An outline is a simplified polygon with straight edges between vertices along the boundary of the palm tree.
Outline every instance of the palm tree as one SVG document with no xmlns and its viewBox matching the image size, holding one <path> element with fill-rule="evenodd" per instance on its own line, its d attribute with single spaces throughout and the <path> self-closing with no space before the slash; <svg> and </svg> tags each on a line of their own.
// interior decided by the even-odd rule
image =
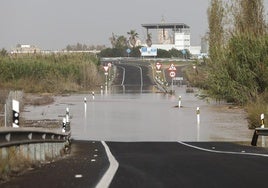
<svg viewBox="0 0 268 188">
<path fill-rule="evenodd" d="M 152 45 L 152 35 L 153 34 L 149 33 L 147 35 L 146 43 L 148 47 L 151 47 Z"/>
<path fill-rule="evenodd" d="M 137 34 L 135 30 L 130 30 L 132 31 L 126 33 L 129 35 L 130 35 L 129 40 L 129 45 L 134 48 L 135 46 L 136 48 L 137 37 L 138 39 L 138 32 Z"/>
</svg>

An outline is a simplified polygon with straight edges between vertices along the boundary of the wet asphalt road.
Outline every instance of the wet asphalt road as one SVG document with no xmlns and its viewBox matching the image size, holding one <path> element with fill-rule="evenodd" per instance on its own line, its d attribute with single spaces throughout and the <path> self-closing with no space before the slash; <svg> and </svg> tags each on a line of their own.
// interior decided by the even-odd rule
<svg viewBox="0 0 268 188">
<path fill-rule="evenodd" d="M 268 163 L 268 151 L 266 148 L 254 147 L 225 142 L 195 142 L 190 143 L 170 142 L 108 142 L 107 144 L 116 160 L 118 161 L 119 167 L 110 185 L 111 188 L 164 188 L 185 187 L 189 188 L 202 187 L 208 188 L 213 187 L 217 188 L 221 187 L 236 188 L 240 187 L 249 188 L 266 185 L 266 171 Z M 72 155 L 68 156 L 64 159 L 43 166 L 27 172 L 9 182 L 4 184 L 0 184 L 0 188 L 41 188 L 46 187 L 55 188 L 59 187 L 70 188 L 88 188 L 95 187 L 107 169 L 109 165 L 107 157 L 101 142 L 83 141 L 75 141 L 73 145 L 73 150 Z"/>
<path fill-rule="evenodd" d="M 187 187 L 191 188 L 200 187 L 204 187 L 208 188 L 213 187 L 217 188 L 222 187 L 234 188 L 241 187 L 257 187 L 266 185 L 266 169 L 268 165 L 268 150 L 265 148 L 254 147 L 225 142 L 194 142 L 190 143 L 170 142 L 107 142 L 112 154 L 119 163 L 119 167 L 114 176 L 110 185 L 111 188 L 160 188 Z M 41 188 L 46 187 L 54 188 L 59 187 L 74 187 L 78 188 L 89 187 L 95 187 L 109 166 L 109 162 L 103 146 L 101 142 L 89 141 L 75 141 L 72 146 L 72 154 L 61 160 L 50 163 L 34 169 L 14 178 L 9 182 L 0 185 L 1 188 L 33 188 L 37 187 Z M 128 84 L 133 79 L 126 78 Z M 140 70 L 132 66 L 132 70 Z M 147 75 L 146 79 L 151 80 Z"/>
<path fill-rule="evenodd" d="M 110 188 L 122 188 L 126 187 L 131 188 L 164 188 L 185 187 L 192 188 L 199 187 L 214 188 L 224 187 L 222 188 L 255 187 L 266 185 L 266 167 L 268 164 L 268 160 L 267 156 L 254 156 L 244 154 L 247 152 L 268 153 L 267 149 L 259 148 L 254 148 L 247 146 L 243 146 L 232 143 L 221 142 L 215 143 L 187 143 L 192 145 L 207 148 L 212 151 L 203 151 L 199 149 L 193 148 L 180 143 L 166 143 L 160 142 L 151 143 L 108 143 L 111 151 L 119 163 L 119 168 L 111 184 Z M 219 151 L 233 151 L 237 153 L 214 152 Z"/>
</svg>

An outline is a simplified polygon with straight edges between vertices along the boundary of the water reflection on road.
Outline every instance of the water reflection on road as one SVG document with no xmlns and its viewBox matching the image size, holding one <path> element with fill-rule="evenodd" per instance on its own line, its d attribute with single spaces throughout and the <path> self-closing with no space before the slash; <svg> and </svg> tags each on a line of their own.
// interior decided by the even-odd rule
<svg viewBox="0 0 268 188">
<path fill-rule="evenodd" d="M 64 97 L 55 97 L 56 101 L 53 105 L 38 107 L 32 107 L 28 106 L 23 114 L 28 119 L 59 119 L 59 115 L 64 114 L 66 106 L 70 108 L 72 133 L 74 139 L 115 141 L 211 141 L 250 141 L 252 136 L 252 131 L 248 130 L 244 112 L 239 109 L 230 109 L 227 105 L 217 104 L 212 101 L 209 103 L 195 97 L 193 93 L 185 93 L 185 87 L 176 87 L 176 95 L 171 95 L 160 93 L 149 93 L 143 91 L 134 93 L 126 92 L 129 90 L 122 90 L 105 95 L 95 94 L 95 99 L 93 100 L 91 95 L 80 94 Z M 200 126 L 197 125 L 196 112 L 196 107 L 200 107 Z M 182 97 L 182 108 L 177 108 L 179 95 Z M 87 97 L 87 104 L 84 103 L 84 97 Z"/>
</svg>

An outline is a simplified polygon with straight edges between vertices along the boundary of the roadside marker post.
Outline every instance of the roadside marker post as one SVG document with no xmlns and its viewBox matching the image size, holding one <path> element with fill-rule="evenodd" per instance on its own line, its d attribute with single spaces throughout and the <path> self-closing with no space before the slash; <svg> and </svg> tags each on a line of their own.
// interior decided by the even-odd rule
<svg viewBox="0 0 268 188">
<path fill-rule="evenodd" d="M 66 109 L 65 123 L 65 131 L 70 131 L 70 114 L 68 106 Z"/>
<path fill-rule="evenodd" d="M 261 128 L 265 128 L 264 123 L 264 114 L 261 114 L 260 118 L 261 116 Z"/>
<path fill-rule="evenodd" d="M 62 132 L 66 132 L 66 118 L 63 118 L 62 125 Z"/>
<path fill-rule="evenodd" d="M 103 86 L 101 86 L 101 95 L 103 95 Z"/>
<path fill-rule="evenodd" d="M 12 106 L 13 116 L 13 120 L 12 127 L 15 128 L 19 128 L 19 115 L 20 117 L 19 112 L 19 101 L 15 100 L 12 100 Z"/>
<path fill-rule="evenodd" d="M 87 99 L 88 98 L 84 97 L 84 112 L 86 118 L 87 110 Z"/>
<path fill-rule="evenodd" d="M 181 96 L 179 96 L 178 107 L 179 108 L 181 108 Z"/>
<path fill-rule="evenodd" d="M 198 106 L 196 110 L 197 118 L 197 124 L 200 125 L 200 108 Z"/>
<path fill-rule="evenodd" d="M 264 114 L 261 114 L 260 119 L 261 117 L 261 128 L 265 128 L 264 121 Z M 262 147 L 265 147 L 266 143 L 265 138 L 265 136 L 262 136 Z"/>
<path fill-rule="evenodd" d="M 66 123 L 69 123 L 69 108 L 67 106 L 66 111 Z"/>
<path fill-rule="evenodd" d="M 95 94 L 93 90 L 92 94 L 92 98 L 94 101 L 95 97 Z"/>
</svg>

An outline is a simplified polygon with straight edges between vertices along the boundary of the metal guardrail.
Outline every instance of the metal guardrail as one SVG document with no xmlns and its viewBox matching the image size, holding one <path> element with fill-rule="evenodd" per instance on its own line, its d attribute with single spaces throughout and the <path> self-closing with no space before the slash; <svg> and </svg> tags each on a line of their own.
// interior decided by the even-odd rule
<svg viewBox="0 0 268 188">
<path fill-rule="evenodd" d="M 268 128 L 255 128 L 255 129 L 252 140 L 251 144 L 252 146 L 256 146 L 257 145 L 258 137 L 259 135 L 264 136 L 268 136 Z"/>
<path fill-rule="evenodd" d="M 50 143 L 65 142 L 69 141 L 71 135 L 70 131 L 66 132 L 62 132 L 61 130 L 56 131 L 56 130 L 47 129 L 35 128 L 0 128 L 0 148 L 3 147 L 10 147 L 10 146 L 27 144 L 36 143 Z"/>
</svg>

